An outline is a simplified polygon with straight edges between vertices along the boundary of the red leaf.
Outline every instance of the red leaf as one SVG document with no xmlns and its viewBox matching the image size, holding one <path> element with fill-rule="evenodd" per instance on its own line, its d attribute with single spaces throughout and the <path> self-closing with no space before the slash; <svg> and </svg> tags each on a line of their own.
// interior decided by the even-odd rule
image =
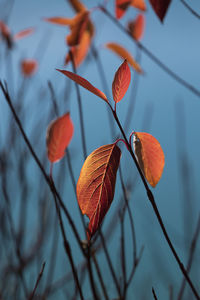
<svg viewBox="0 0 200 300">
<path fill-rule="evenodd" d="M 24 59 L 21 63 L 21 70 L 23 74 L 25 77 L 29 77 L 33 75 L 37 70 L 38 68 L 38 64 L 36 60 L 32 59 Z"/>
<path fill-rule="evenodd" d="M 163 21 L 165 16 L 168 9 L 169 5 L 171 1 L 172 0 L 149 0 L 156 14 L 159 18 L 161 21 L 162 23 Z"/>
<path fill-rule="evenodd" d="M 138 160 L 139 165 L 144 175 L 151 186 L 154 187 L 156 186 L 160 179 L 163 171 L 165 160 L 164 154 L 159 142 L 158 142 L 156 138 L 151 135 L 151 134 L 143 132 L 135 132 L 134 141 L 134 147 L 136 156 Z"/>
<path fill-rule="evenodd" d="M 14 35 L 14 40 L 18 40 L 28 36 L 28 35 L 32 34 L 35 30 L 36 29 L 30 28 L 23 30 Z"/>
<path fill-rule="evenodd" d="M 72 138 L 74 130 L 74 127 L 68 111 L 67 113 L 55 120 L 51 123 L 50 124 L 47 130 L 46 145 L 47 143 L 47 152 L 48 158 L 52 164 L 60 160 L 65 154 L 65 150 L 69 144 Z"/>
<path fill-rule="evenodd" d="M 143 72 L 140 66 L 134 59 L 130 53 L 123 47 L 120 45 L 116 43 L 107 43 L 105 46 L 109 49 L 111 50 L 120 57 L 124 60 L 126 59 L 127 61 L 133 68 L 135 70 L 139 73 L 143 73 Z"/>
<path fill-rule="evenodd" d="M 128 27 L 133 38 L 138 41 L 139 40 L 142 38 L 144 31 L 145 22 L 145 18 L 144 15 L 140 14 L 139 14 L 136 19 L 132 22 L 131 21 L 128 25 Z"/>
<path fill-rule="evenodd" d="M 116 103 L 118 103 L 124 96 L 128 89 L 130 82 L 131 78 L 131 74 L 130 69 L 126 60 L 121 64 L 121 65 L 115 74 L 115 76 L 112 84 L 112 88 L 113 98 Z"/>
<path fill-rule="evenodd" d="M 129 6 L 131 2 L 131 0 L 115 0 L 115 14 L 117 19 L 120 19 L 125 13 Z"/>
<path fill-rule="evenodd" d="M 95 87 L 88 81 L 82 77 L 76 74 L 69 71 L 57 69 L 56 70 L 62 73 L 75 82 L 91 92 L 97 96 L 101 98 L 107 102 L 108 102 L 108 100 L 105 94 L 101 91 Z"/>
<path fill-rule="evenodd" d="M 104 217 L 108 210 L 113 200 L 115 188 L 116 176 L 120 160 L 121 151 L 116 144 L 110 144 L 102 146 L 94 151 L 89 155 L 85 161 L 80 173 L 79 179 L 77 185 L 77 197 L 78 201 L 82 214 L 86 214 L 90 219 L 87 236 L 89 241 L 91 238 L 98 229 L 102 222 Z"/>
</svg>

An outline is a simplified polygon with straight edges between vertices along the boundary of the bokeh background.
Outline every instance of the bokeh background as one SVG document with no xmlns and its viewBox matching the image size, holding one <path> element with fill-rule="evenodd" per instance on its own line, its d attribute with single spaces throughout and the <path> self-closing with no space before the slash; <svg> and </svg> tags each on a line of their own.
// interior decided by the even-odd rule
<svg viewBox="0 0 200 300">
<path fill-rule="evenodd" d="M 146 74 L 140 76 L 132 70 L 131 86 L 123 100 L 118 104 L 117 111 L 122 124 L 126 124 L 127 112 L 132 108 L 130 125 L 126 132 L 127 136 L 133 131 L 147 131 L 158 139 L 165 153 L 165 167 L 162 177 L 154 191 L 155 199 L 169 235 L 183 263 L 187 265 L 191 244 L 198 221 L 200 192 L 199 183 L 199 146 L 199 124 L 200 98 L 171 77 L 139 49 L 136 44 L 99 10 L 95 10 L 91 16 L 96 32 L 93 42 L 102 63 L 110 95 L 114 75 L 122 61 L 113 53 L 104 47 L 107 42 L 116 42 L 124 46 L 139 62 Z M 76 130 L 69 148 L 74 175 L 77 182 L 83 161 L 82 143 L 76 91 L 74 83 L 56 71 L 56 68 L 72 70 L 71 64 L 64 67 L 64 59 L 68 50 L 65 39 L 68 29 L 45 22 L 44 18 L 56 16 L 70 17 L 74 16 L 74 12 L 67 1 L 37 0 L 23 0 L 7 1 L 0 0 L 0 19 L 6 22 L 13 34 L 28 27 L 35 27 L 35 33 L 17 42 L 11 52 L 0 40 L 0 78 L 7 81 L 9 91 L 14 105 L 19 105 L 20 110 L 19 114 L 26 132 L 45 168 L 48 173 L 49 165 L 46 156 L 46 129 L 51 120 L 56 117 L 52 107 L 52 94 L 48 84 L 51 82 L 60 116 L 69 110 Z M 25 281 L 30 291 L 45 260 L 46 266 L 38 290 L 42 294 L 48 285 L 48 276 L 52 276 L 51 280 L 52 284 L 70 272 L 70 267 L 64 252 L 52 197 L 16 126 L 2 92 L 0 98 L 0 145 L 1 161 L 1 194 L 0 198 L 1 218 L 1 241 L 0 260 L 1 278 L 0 289 L 3 299 L 24 299 L 23 288 L 18 286 L 20 281 L 12 272 L 12 267 L 18 264 L 7 211 L 9 211 L 13 221 L 14 231 L 24 228 L 22 252 L 30 253 L 35 241 L 43 230 L 44 236 L 35 256 L 23 271 Z M 167 245 L 146 195 L 144 188 L 125 147 L 121 146 L 122 152 L 121 162 L 123 177 L 129 191 L 131 213 L 134 219 L 138 252 L 144 246 L 142 257 L 128 292 L 127 299 L 154 299 L 151 290 L 153 285 L 159 299 L 177 299 L 183 277 Z M 145 31 L 141 43 L 167 66 L 187 82 L 200 89 L 199 73 L 200 65 L 200 43 L 199 36 L 200 20 L 190 13 L 181 1 L 172 1 L 163 24 L 159 20 L 146 0 L 147 7 Z M 105 102 L 80 87 L 88 154 L 98 147 L 115 141 L 118 131 L 114 124 L 116 135 L 111 136 L 108 114 Z M 54 180 L 75 223 L 83 239 L 84 235 L 67 162 L 65 158 L 54 166 Z M 117 275 L 121 277 L 120 252 L 120 222 L 117 210 L 122 204 L 123 195 L 118 175 L 114 200 L 102 226 L 103 233 L 108 228 L 110 219 L 116 219 L 115 227 L 107 243 Z M 105 92 L 95 59 L 91 51 L 86 60 L 78 69 L 78 74 L 88 79 L 91 83 Z M 65 280 L 63 284 L 48 295 L 48 299 L 72 299 L 74 291 L 74 280 Z M 110 299 L 117 297 L 115 287 L 111 278 L 103 252 L 99 250 L 98 257 Z M 38 61 L 39 67 L 37 73 L 31 78 L 24 81 L 19 62 L 25 58 L 33 58 Z M 130 269 L 133 253 L 129 220 L 126 214 L 125 225 L 125 234 L 127 269 Z M 199 292 L 199 245 L 197 240 L 190 275 Z M 66 230 L 76 264 L 79 265 L 83 260 L 67 221 Z M 131 7 L 120 21 L 124 26 L 138 15 L 138 11 Z M 84 286 L 87 300 L 92 298 L 87 277 Z M 83 2 L 89 9 L 99 5 L 101 1 L 88 1 Z M 10 201 L 8 210 L 2 185 L 6 185 Z M 182 299 L 194 299 L 187 285 Z M 114 1 L 109 0 L 107 4 L 108 11 L 114 16 Z M 200 13 L 200 5 L 195 1 L 189 1 L 194 10 Z M 56 259 L 51 267 L 53 244 Z M 14 298 L 16 292 L 19 298 Z"/>
</svg>

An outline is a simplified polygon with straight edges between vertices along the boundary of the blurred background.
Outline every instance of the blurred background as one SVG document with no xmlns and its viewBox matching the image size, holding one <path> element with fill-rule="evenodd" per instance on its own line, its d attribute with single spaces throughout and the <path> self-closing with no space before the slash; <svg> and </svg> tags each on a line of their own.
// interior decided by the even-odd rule
<svg viewBox="0 0 200 300">
<path fill-rule="evenodd" d="M 118 116 L 125 129 L 127 137 L 134 131 L 148 132 L 158 139 L 165 154 L 165 166 L 161 180 L 153 191 L 158 208 L 170 237 L 185 267 L 191 257 L 191 278 L 196 288 L 200 292 L 199 252 L 198 229 L 200 189 L 199 182 L 199 124 L 200 96 L 190 90 L 167 73 L 137 46 L 135 42 L 119 28 L 115 22 L 100 10 L 93 9 L 91 19 L 95 27 L 95 35 L 88 56 L 77 69 L 78 73 L 104 92 L 111 100 L 113 76 L 123 60 L 104 46 L 110 42 L 115 42 L 125 47 L 138 62 L 144 71 L 143 76 L 131 69 L 131 84 L 124 98 L 117 106 Z M 0 79 L 6 82 L 11 99 L 31 143 L 48 174 L 50 166 L 46 153 L 46 130 L 51 121 L 69 110 L 74 126 L 74 136 L 69 146 L 67 156 L 54 166 L 54 181 L 83 241 L 85 237 L 74 191 L 72 172 L 76 183 L 84 160 L 78 103 L 75 84 L 58 72 L 56 68 L 73 71 L 71 63 L 64 67 L 65 57 L 69 50 L 64 37 L 70 32 L 67 27 L 51 24 L 43 19 L 58 16 L 71 18 L 76 14 L 68 1 L 36 0 L 0 0 L 0 20 L 6 23 L 13 35 L 27 28 L 34 28 L 33 34 L 16 41 L 10 50 L 2 37 L 0 41 Z M 35 299 L 79 299 L 64 248 L 52 195 L 38 167 L 34 161 L 16 125 L 10 110 L 1 91 L 0 96 L 0 215 L 0 299 L 26 299 L 33 289 L 44 262 L 46 263 L 42 277 L 37 288 Z M 152 288 L 153 286 L 159 299 L 195 299 L 186 283 L 184 294 L 180 296 L 183 276 L 164 238 L 134 164 L 124 146 L 119 144 L 122 151 L 121 170 L 134 223 L 138 257 L 142 255 L 127 293 L 127 299 L 153 299 Z M 148 1 L 146 0 L 145 25 L 144 34 L 141 42 L 154 56 L 175 73 L 198 90 L 200 86 L 199 76 L 200 62 L 199 58 L 200 48 L 199 32 L 200 20 L 191 13 L 181 1 L 172 1 L 162 24 L 157 17 Z M 102 145 L 114 142 L 120 134 L 103 100 L 80 87 L 86 143 L 87 155 Z M 102 224 L 102 230 L 118 281 L 122 282 L 120 212 L 124 205 L 124 197 L 119 174 L 118 173 L 114 200 Z M 85 299 L 93 299 L 87 272 L 82 270 L 84 259 L 69 224 L 63 214 L 67 236 L 78 273 L 82 277 Z M 96 254 L 110 300 L 119 298 L 103 249 L 101 238 L 97 236 L 94 247 L 98 249 Z M 126 211 L 124 222 L 125 253 L 127 273 L 131 271 L 134 254 L 129 216 Z M 39 67 L 33 76 L 25 76 L 20 68 L 23 59 L 35 59 Z M 118 20 L 124 27 L 140 13 L 137 9 L 130 7 L 122 19 Z M 82 1 L 90 9 L 104 4 L 103 1 L 89 1 Z M 115 2 L 110 0 L 106 5 L 106 10 L 115 17 Z M 200 13 L 200 4 L 193 0 L 189 3 L 195 11 Z M 100 299 L 104 299 L 97 274 L 94 279 L 100 294 Z"/>
</svg>

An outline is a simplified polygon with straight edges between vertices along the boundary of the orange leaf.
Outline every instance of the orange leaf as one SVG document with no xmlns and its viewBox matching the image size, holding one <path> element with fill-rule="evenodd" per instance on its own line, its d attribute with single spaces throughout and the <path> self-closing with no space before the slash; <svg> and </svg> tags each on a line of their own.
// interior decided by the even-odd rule
<svg viewBox="0 0 200 300">
<path fill-rule="evenodd" d="M 32 28 L 27 28 L 29 29 L 26 29 L 17 33 L 18 34 L 15 34 L 13 38 L 15 39 L 13 40 L 18 40 L 28 36 L 29 35 L 31 34 L 36 30 Z"/>
<path fill-rule="evenodd" d="M 164 154 L 160 144 L 155 137 L 148 133 L 142 132 L 135 132 L 134 141 L 134 147 L 136 156 L 140 167 L 143 172 L 144 175 L 151 186 L 154 187 L 156 186 L 160 179 L 163 171 L 165 160 Z"/>
<path fill-rule="evenodd" d="M 135 70 L 139 73 L 143 73 L 143 72 L 140 66 L 134 59 L 131 55 L 125 48 L 120 45 L 116 43 L 107 43 L 106 46 L 108 49 L 112 50 L 112 51 L 123 59 L 125 60 L 126 59 L 127 61 L 133 68 Z"/>
<path fill-rule="evenodd" d="M 67 113 L 53 121 L 49 126 L 47 130 L 46 145 L 47 143 L 47 152 L 48 158 L 51 163 L 54 163 L 58 161 L 65 155 L 65 151 L 71 140 L 73 135 L 74 129 L 74 127 L 68 111 Z"/>
<path fill-rule="evenodd" d="M 131 78 L 131 74 L 130 69 L 126 60 L 125 60 L 118 69 L 116 73 L 112 84 L 112 88 L 113 98 L 116 103 L 118 103 L 124 96 L 128 89 L 130 82 Z"/>
<path fill-rule="evenodd" d="M 83 62 L 86 57 L 88 53 L 91 42 L 91 37 L 88 31 L 85 31 L 83 34 L 81 39 L 79 45 L 72 47 L 71 48 L 72 53 L 73 55 L 74 61 L 76 68 Z M 69 53 L 68 53 L 65 59 L 65 64 L 67 64 L 71 59 Z"/>
<path fill-rule="evenodd" d="M 78 0 L 71 0 L 67 1 L 69 2 L 76 12 L 80 12 L 86 10 L 86 8 L 82 2 Z"/>
<path fill-rule="evenodd" d="M 146 11 L 146 5 L 144 0 L 132 0 L 130 5 L 142 11 Z"/>
<path fill-rule="evenodd" d="M 49 18 L 45 18 L 44 20 L 51 23 L 63 26 L 68 26 L 73 24 L 73 20 L 72 18 L 58 17 L 53 17 Z"/>
<path fill-rule="evenodd" d="M 76 74 L 69 71 L 57 69 L 56 70 L 62 73 L 75 82 L 91 92 L 97 96 L 101 98 L 107 102 L 108 102 L 108 100 L 105 94 L 101 91 L 95 87 L 88 81 L 82 77 Z"/>
<path fill-rule="evenodd" d="M 77 185 L 77 198 L 82 214 L 86 214 L 90 219 L 87 236 L 89 241 L 91 238 L 98 229 L 102 222 L 104 217 L 108 210 L 113 200 L 115 188 L 116 176 L 117 171 L 119 165 L 121 152 L 119 148 L 116 144 L 110 144 L 102 146 L 94 151 L 89 155 L 85 161 L 80 173 L 79 179 Z"/>
<path fill-rule="evenodd" d="M 21 70 L 23 74 L 25 77 L 29 77 L 31 76 L 37 71 L 38 65 L 37 61 L 33 59 L 24 59 L 21 63 Z"/>
<path fill-rule="evenodd" d="M 172 0 L 149 0 L 156 14 L 159 18 L 161 21 L 162 23 L 163 21 L 165 16 L 168 9 L 169 5 L 171 1 Z"/>
<path fill-rule="evenodd" d="M 131 0 L 115 0 L 115 14 L 117 19 L 120 19 L 125 13 L 129 6 L 131 2 Z"/>
<path fill-rule="evenodd" d="M 139 14 L 136 19 L 132 22 L 131 21 L 128 25 L 128 27 L 133 38 L 138 41 L 139 40 L 142 38 L 144 31 L 145 22 L 145 18 L 144 15 L 140 14 Z"/>
<path fill-rule="evenodd" d="M 70 26 L 71 31 L 70 33 L 67 37 L 67 44 L 70 46 L 74 46 L 78 44 L 79 44 L 81 38 L 83 34 L 87 27 L 89 19 L 89 11 L 83 11 L 85 12 L 80 12 L 79 14 L 75 16 L 73 20 L 73 24 L 71 25 Z"/>
</svg>

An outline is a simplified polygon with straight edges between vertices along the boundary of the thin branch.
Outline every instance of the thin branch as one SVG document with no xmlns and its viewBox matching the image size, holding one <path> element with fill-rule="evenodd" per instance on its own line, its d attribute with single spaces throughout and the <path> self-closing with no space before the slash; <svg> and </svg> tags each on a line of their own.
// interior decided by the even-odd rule
<svg viewBox="0 0 200 300">
<path fill-rule="evenodd" d="M 108 102 L 107 102 L 113 114 L 113 115 L 125 141 L 129 147 L 129 152 L 135 164 L 147 193 L 148 198 L 151 204 L 153 209 L 161 228 L 165 238 L 179 266 L 179 267 L 190 286 L 196 298 L 196 299 L 200 300 L 200 297 L 193 284 L 187 272 L 176 251 L 169 237 L 165 228 L 164 224 L 157 207 L 153 194 L 149 188 L 145 178 L 139 166 L 138 162 L 128 141 L 121 124 L 116 113 Z"/>
<path fill-rule="evenodd" d="M 200 14 L 199 14 L 187 4 L 184 0 L 180 0 L 183 5 L 197 18 L 200 19 Z"/>
<path fill-rule="evenodd" d="M 84 160 L 87 158 L 87 153 L 86 142 L 85 133 L 83 117 L 83 112 L 81 98 L 80 94 L 80 90 L 78 84 L 75 84 L 77 95 L 78 104 L 79 114 L 80 123 L 81 135 L 82 144 Z M 75 63 L 74 61 L 73 54 L 70 50 L 69 53 L 72 63 L 73 71 L 76 75 L 77 74 L 76 69 Z"/>
<path fill-rule="evenodd" d="M 79 236 L 79 234 L 69 213 L 56 188 L 52 183 L 52 182 L 47 174 L 33 148 L 24 130 L 20 120 L 17 115 L 13 105 L 11 99 L 7 90 L 3 85 L 1 81 L 0 82 L 0 87 L 11 110 L 15 120 L 19 128 L 23 138 L 31 154 L 38 166 L 43 175 L 43 176 L 51 191 L 54 196 L 55 194 L 57 198 L 62 209 L 66 216 L 73 231 L 80 248 L 83 254 L 84 255 L 86 254 L 85 253 L 83 249 L 81 240 Z"/>
<path fill-rule="evenodd" d="M 152 292 L 154 299 L 154 300 L 158 300 L 158 299 L 155 292 L 154 288 L 152 286 Z"/>
<path fill-rule="evenodd" d="M 200 98 L 200 90 L 199 90 L 182 78 L 167 66 L 160 60 L 150 51 L 140 42 L 137 42 L 138 47 L 155 63 L 164 71 L 183 86 L 189 90 L 198 97 Z M 132 37 L 129 31 L 116 19 L 102 6 L 100 6 L 100 8 L 105 15 L 119 28 L 127 35 L 130 37 L 133 42 L 136 42 Z"/>
<path fill-rule="evenodd" d="M 188 275 L 192 266 L 193 259 L 196 246 L 199 237 L 200 231 L 200 214 L 199 216 L 195 232 L 191 243 L 189 256 L 187 266 L 186 268 Z M 183 278 L 180 290 L 178 295 L 177 300 L 181 300 L 183 295 L 186 283 L 186 282 L 185 278 Z"/>
<path fill-rule="evenodd" d="M 38 286 L 43 274 L 45 266 L 45 261 L 42 266 L 41 270 L 38 276 L 37 280 L 35 284 L 35 286 L 29 298 L 29 300 L 30 300 L 34 299 L 35 293 L 37 289 Z"/>
</svg>

